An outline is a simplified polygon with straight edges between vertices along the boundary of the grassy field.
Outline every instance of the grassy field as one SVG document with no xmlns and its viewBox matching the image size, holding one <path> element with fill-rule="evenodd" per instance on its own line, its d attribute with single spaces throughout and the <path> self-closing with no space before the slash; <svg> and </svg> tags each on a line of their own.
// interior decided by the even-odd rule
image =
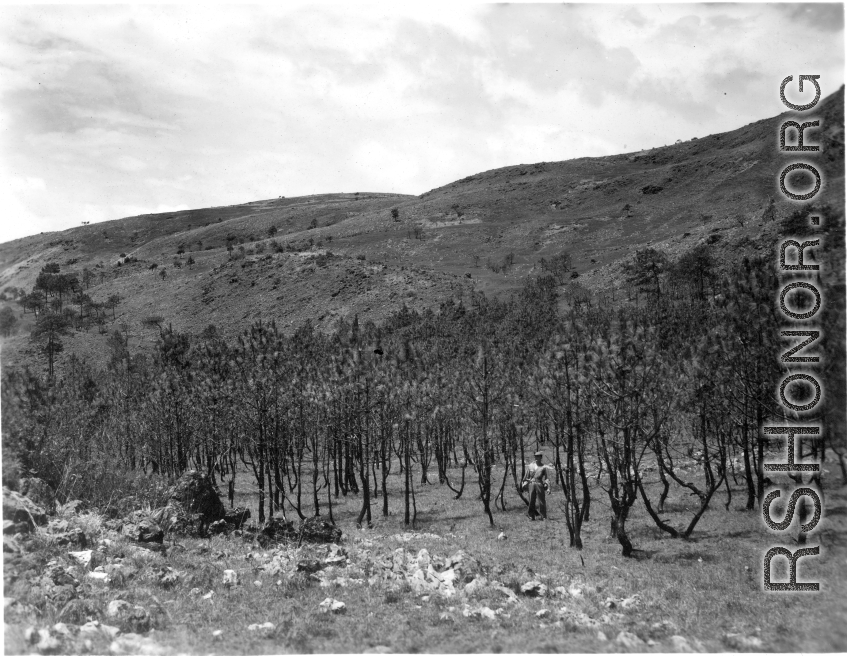
<svg viewBox="0 0 847 656">
<path fill-rule="evenodd" d="M 96 619 L 107 625 L 118 623 L 105 615 L 109 602 L 119 598 L 147 609 L 154 629 L 143 640 L 130 637 L 121 642 L 94 632 L 61 639 L 62 653 L 182 653 L 433 652 L 553 652 L 674 651 L 683 647 L 670 636 L 684 636 L 687 646 L 712 651 L 836 651 L 847 645 L 847 601 L 843 593 L 847 582 L 847 487 L 841 487 L 837 468 L 832 466 L 822 520 L 809 543 L 821 545 L 822 556 L 799 561 L 799 581 L 820 580 L 820 593 L 766 593 L 762 589 L 761 562 L 766 549 L 781 542 L 767 532 L 759 513 L 736 509 L 743 500 L 739 490 L 727 512 L 724 493 L 717 497 L 688 542 L 661 535 L 638 503 L 628 525 L 639 558 L 622 559 L 618 543 L 609 538 L 609 511 L 598 488 L 594 490 L 591 521 L 584 527 L 582 552 L 568 549 L 561 490 L 554 488 L 548 500 L 550 522 L 530 522 L 518 497 L 507 494 L 507 510 L 495 512 L 496 529 L 489 528 L 471 478 L 460 501 L 441 485 L 417 486 L 417 530 L 403 526 L 401 480 L 396 473 L 389 478 L 390 514 L 386 519 L 375 504 L 373 529 L 354 528 L 362 497 L 354 495 L 333 502 L 349 563 L 338 572 L 363 583 L 324 586 L 304 572 L 267 570 L 269 562 L 314 552 L 314 548 L 265 550 L 236 536 L 177 540 L 164 556 L 140 550 L 102 527 L 101 518 L 87 513 L 68 520 L 113 541 L 101 544 L 99 560 L 107 570 L 120 563 L 109 584 L 89 581 L 80 565 L 71 570 L 80 581 L 78 602 L 49 601 L 38 582 L 50 560 L 69 565 L 68 547 L 56 547 L 42 534 L 29 543 L 24 555 L 5 554 L 6 654 L 38 651 L 25 639 L 28 627 L 47 628 L 60 621 L 70 625 Z M 462 552 L 478 563 L 473 573 L 516 591 L 517 602 L 489 584 L 468 595 L 458 583 L 456 595 L 418 594 L 407 583 L 373 577 L 376 562 L 415 558 L 422 548 L 434 559 Z M 693 500 L 678 494 L 669 499 L 664 519 L 679 527 L 694 513 Z M 236 503 L 249 505 L 256 517 L 255 491 L 246 476 L 238 479 Z M 520 594 L 520 585 L 533 580 L 546 584 L 547 595 L 533 598 Z M 320 603 L 329 597 L 346 603 L 346 613 L 322 613 Z M 222 573 L 228 569 L 238 572 L 239 584 L 224 586 Z M 615 639 L 626 631 L 645 641 L 625 644 Z M 480 607 L 494 611 L 492 618 L 467 616 Z"/>
</svg>

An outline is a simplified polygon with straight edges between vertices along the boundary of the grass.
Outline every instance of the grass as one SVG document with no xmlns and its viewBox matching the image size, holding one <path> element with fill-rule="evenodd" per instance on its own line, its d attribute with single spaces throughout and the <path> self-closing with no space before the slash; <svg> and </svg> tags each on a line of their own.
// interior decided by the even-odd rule
<svg viewBox="0 0 847 656">
<path fill-rule="evenodd" d="M 261 653 L 360 652 L 382 646 L 395 652 L 595 652 L 623 650 L 613 640 L 620 630 L 630 631 L 645 640 L 656 636 L 656 646 L 641 645 L 641 651 L 668 651 L 670 646 L 650 625 L 667 619 L 674 624 L 670 633 L 700 640 L 710 652 L 731 649 L 722 639 L 728 632 L 760 636 L 766 651 L 834 651 L 847 644 L 847 604 L 844 597 L 847 487 L 827 493 L 824 518 L 810 543 L 822 545 L 822 557 L 801 560 L 799 580 L 821 580 L 820 593 L 780 594 L 762 592 L 760 566 L 765 549 L 779 542 L 766 531 L 758 512 L 726 511 L 718 498 L 689 541 L 673 540 L 658 532 L 638 505 L 628 526 L 640 558 L 623 559 L 618 543 L 608 538 L 608 510 L 595 489 L 591 520 L 584 528 L 582 552 L 570 550 L 560 505 L 562 492 L 553 491 L 548 504 L 551 522 L 529 522 L 520 501 L 511 495 L 509 509 L 495 513 L 496 529 L 489 528 L 470 479 L 462 499 L 455 501 L 447 489 L 434 484 L 417 488 L 418 532 L 405 543 L 396 538 L 409 532 L 403 525 L 399 476 L 389 478 L 390 514 L 386 519 L 374 505 L 374 529 L 356 530 L 354 525 L 361 498 L 353 495 L 334 500 L 334 512 L 353 566 L 366 567 L 375 559 L 390 559 L 399 547 L 414 554 L 425 547 L 433 556 L 449 556 L 460 550 L 478 560 L 484 576 L 516 589 L 529 580 L 541 580 L 551 590 L 576 584 L 586 589 L 582 597 L 520 598 L 519 604 L 508 603 L 504 594 L 485 589 L 474 599 L 415 596 L 410 587 L 386 581 L 355 586 L 324 588 L 302 572 L 289 576 L 265 573 L 258 567 L 270 559 L 270 553 L 237 537 L 179 540 L 164 557 L 137 550 L 119 539 L 104 550 L 103 559 L 122 557 L 130 573 L 107 586 L 83 582 L 79 596 L 86 601 L 62 612 L 65 603 L 52 603 L 35 584 L 49 560 L 67 561 L 67 553 L 40 536 L 36 552 L 5 558 L 5 595 L 21 602 L 6 611 L 5 647 L 8 654 L 30 651 L 23 638 L 27 626 L 48 627 L 61 620 L 82 623 L 87 615 L 112 624 L 103 614 L 109 601 L 118 598 L 146 607 L 154 624 L 150 637 L 172 651 L 188 653 Z M 583 628 L 555 614 L 564 607 L 596 619 L 611 615 L 609 624 L 599 627 L 610 640 L 598 641 L 597 628 Z M 693 511 L 690 499 L 677 495 L 664 519 L 680 525 Z M 495 620 L 463 617 L 463 603 L 504 610 Z M 245 475 L 238 480 L 236 503 L 250 505 L 255 515 L 255 493 Z M 626 598 L 638 593 L 642 602 L 630 610 L 605 609 L 606 598 Z M 77 637 L 70 651 L 108 652 L 110 640 L 98 637 L 87 646 Z M 329 596 L 347 603 L 346 614 L 322 614 L 318 605 Z M 237 570 L 241 583 L 230 589 L 222 584 L 224 569 Z M 248 631 L 248 625 L 270 621 L 276 626 L 271 632 Z M 179 575 L 176 585 L 161 582 L 168 566 Z M 98 527 L 97 520 L 83 516 L 77 520 L 94 532 Z M 551 609 L 551 615 L 539 620 L 537 611 Z M 21 603 L 38 610 L 18 612 Z M 214 590 L 212 601 L 201 597 Z"/>
</svg>

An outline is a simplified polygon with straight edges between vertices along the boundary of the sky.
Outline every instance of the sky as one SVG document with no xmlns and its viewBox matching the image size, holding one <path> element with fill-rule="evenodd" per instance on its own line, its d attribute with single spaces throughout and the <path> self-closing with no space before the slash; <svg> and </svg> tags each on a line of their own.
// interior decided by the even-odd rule
<svg viewBox="0 0 847 656">
<path fill-rule="evenodd" d="M 778 85 L 788 75 L 818 74 L 824 96 L 837 90 L 844 82 L 844 18 L 841 4 L 511 4 L 421 4 L 405 5 L 166 6 L 80 5 L 0 7 L 0 241 L 128 216 L 320 193 L 367 191 L 419 194 L 477 172 L 510 165 L 630 152 L 729 130 L 783 112 Z"/>
</svg>

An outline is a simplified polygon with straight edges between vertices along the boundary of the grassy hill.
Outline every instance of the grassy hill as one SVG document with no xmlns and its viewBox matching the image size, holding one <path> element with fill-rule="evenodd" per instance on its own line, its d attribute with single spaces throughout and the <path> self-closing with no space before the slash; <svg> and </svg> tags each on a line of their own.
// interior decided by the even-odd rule
<svg viewBox="0 0 847 656">
<path fill-rule="evenodd" d="M 152 343 L 153 334 L 140 327 L 143 318 L 157 315 L 180 330 L 198 332 L 212 322 L 227 335 L 235 335 L 255 318 L 274 319 L 286 331 L 309 319 L 322 329 L 330 329 L 342 317 L 379 321 L 404 303 L 414 309 L 436 308 L 444 299 L 467 297 L 473 290 L 499 295 L 519 287 L 525 278 L 541 272 L 540 261 L 568 250 L 574 271 L 566 282 L 596 294 L 625 286 L 622 264 L 647 245 L 665 251 L 673 260 L 703 240 L 716 246 L 723 261 L 758 252 L 769 252 L 779 230 L 779 219 L 789 215 L 797 206 L 784 200 L 777 187 L 777 174 L 789 161 L 814 161 L 825 177 L 824 199 L 840 212 L 844 202 L 844 88 L 822 101 L 813 117 L 821 120 L 822 129 L 808 134 L 807 142 L 821 144 L 821 153 L 788 154 L 778 151 L 778 128 L 789 114 L 758 121 L 734 131 L 634 153 L 605 157 L 520 165 L 479 173 L 418 196 L 370 193 L 333 194 L 264 200 L 247 204 L 133 217 L 33 236 L 0 245 L 0 288 L 31 288 L 40 269 L 48 262 L 58 263 L 64 273 L 88 268 L 98 274 L 88 292 L 97 302 L 117 293 L 122 299 L 113 321 L 131 335 L 131 347 Z M 29 361 L 36 356 L 28 339 L 31 314 L 25 315 L 15 334 L 2 342 L 3 365 Z M 66 339 L 64 358 L 74 352 L 97 360 L 102 357 L 104 336 L 95 327 Z"/>
</svg>

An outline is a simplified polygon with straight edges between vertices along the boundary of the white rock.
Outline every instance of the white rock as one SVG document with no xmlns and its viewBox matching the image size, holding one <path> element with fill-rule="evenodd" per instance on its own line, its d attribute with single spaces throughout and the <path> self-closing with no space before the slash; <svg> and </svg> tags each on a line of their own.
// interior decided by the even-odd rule
<svg viewBox="0 0 847 656">
<path fill-rule="evenodd" d="M 238 575 L 236 571 L 229 569 L 223 571 L 223 584 L 227 586 L 234 586 L 238 584 Z"/>
<path fill-rule="evenodd" d="M 740 650 L 754 650 L 761 651 L 764 642 L 759 638 L 754 636 L 745 636 L 741 634 L 725 634 L 724 641 L 731 647 Z"/>
<path fill-rule="evenodd" d="M 169 651 L 164 647 L 156 643 L 153 639 L 133 633 L 129 633 L 114 639 L 110 645 L 109 650 L 112 654 L 121 655 L 158 656 L 163 656 Z"/>
<path fill-rule="evenodd" d="M 262 582 L 258 580 L 257 580 L 253 582 L 253 585 L 258 588 L 261 588 L 262 586 Z"/>
<path fill-rule="evenodd" d="M 66 623 L 55 623 L 52 629 L 53 632 L 70 638 L 73 634 L 70 628 Z"/>
<path fill-rule="evenodd" d="M 217 641 L 222 639 L 223 634 L 223 630 L 217 629 L 219 630 L 215 630 L 212 632 L 212 636 L 213 640 Z"/>
<path fill-rule="evenodd" d="M 214 590 L 207 593 L 208 594 L 203 595 L 202 599 L 207 600 L 212 600 L 215 594 Z"/>
<path fill-rule="evenodd" d="M 498 540 L 502 541 L 507 539 L 507 537 L 504 532 L 502 532 L 497 536 L 497 540 Z"/>
<path fill-rule="evenodd" d="M 486 606 L 473 609 L 466 607 L 463 611 L 463 615 L 466 617 L 479 617 L 491 620 L 493 620 L 497 617 L 497 613 Z"/>
<path fill-rule="evenodd" d="M 110 582 L 110 578 L 108 574 L 104 572 L 93 571 L 86 574 L 86 578 L 93 581 L 98 583 L 107 584 Z"/>
<path fill-rule="evenodd" d="M 261 624 L 252 624 L 248 626 L 248 630 L 253 631 L 271 632 L 277 627 L 272 623 L 268 621 Z"/>
<path fill-rule="evenodd" d="M 477 577 L 469 583 L 464 587 L 463 591 L 466 596 L 472 596 L 480 592 L 487 584 L 487 580 L 483 577 Z"/>
<path fill-rule="evenodd" d="M 570 596 L 574 598 L 581 598 L 583 595 L 583 591 L 580 587 L 575 584 L 571 584 L 567 591 Z"/>
<path fill-rule="evenodd" d="M 680 635 L 672 635 L 669 639 L 671 651 L 679 653 L 694 653 L 695 649 L 691 646 L 686 638 Z"/>
<path fill-rule="evenodd" d="M 106 615 L 109 617 L 117 617 L 123 612 L 127 611 L 131 608 L 131 604 L 123 600 L 112 600 L 108 605 L 106 611 Z"/>
<path fill-rule="evenodd" d="M 536 617 L 540 618 L 544 618 L 550 615 L 550 610 L 548 609 L 542 609 L 536 612 Z"/>
<path fill-rule="evenodd" d="M 192 588 L 189 592 L 189 596 L 194 596 L 198 595 L 202 592 L 201 588 L 194 587 L 196 588 Z"/>
<path fill-rule="evenodd" d="M 621 631 L 615 639 L 615 643 L 620 645 L 625 648 L 630 649 L 641 649 L 645 644 L 638 636 L 630 632 L 625 631 Z"/>
<path fill-rule="evenodd" d="M 521 585 L 521 591 L 524 595 L 532 597 L 544 597 L 547 593 L 547 586 L 539 581 L 534 580 Z"/>
<path fill-rule="evenodd" d="M 331 613 L 335 614 L 344 613 L 346 610 L 346 603 L 331 598 L 327 598 L 319 604 L 322 613 Z"/>
<path fill-rule="evenodd" d="M 35 646 L 40 653 L 55 653 L 61 650 L 61 643 L 57 638 L 53 637 L 47 629 L 39 629 L 38 634 L 38 641 Z"/>
<path fill-rule="evenodd" d="M 86 568 L 90 567 L 92 560 L 93 550 L 85 550 L 81 551 L 69 552 L 69 555 L 81 565 Z"/>
<path fill-rule="evenodd" d="M 598 641 L 603 642 L 608 641 L 608 639 L 606 635 L 603 631 L 598 631 L 596 636 Z"/>
<path fill-rule="evenodd" d="M 416 557 L 417 565 L 422 569 L 426 569 L 430 565 L 431 559 L 428 550 L 424 548 L 419 551 Z"/>
</svg>

